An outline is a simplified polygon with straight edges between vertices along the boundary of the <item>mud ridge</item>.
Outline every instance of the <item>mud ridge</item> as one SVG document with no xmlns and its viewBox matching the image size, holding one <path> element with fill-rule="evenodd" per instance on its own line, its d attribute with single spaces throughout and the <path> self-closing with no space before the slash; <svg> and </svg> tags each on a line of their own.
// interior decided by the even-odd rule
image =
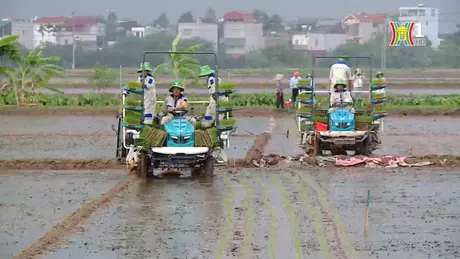
<svg viewBox="0 0 460 259">
<path fill-rule="evenodd" d="M 269 121 L 269 125 L 266 131 L 261 134 L 257 136 L 253 144 L 250 149 L 249 149 L 245 158 L 245 165 L 249 165 L 253 164 L 253 161 L 257 161 L 263 158 L 265 149 L 268 144 L 269 140 L 271 139 L 271 135 L 273 131 L 276 126 L 276 122 L 274 117 L 270 117 Z"/>
<path fill-rule="evenodd" d="M 138 180 L 134 177 L 129 177 L 129 178 L 117 184 L 111 189 L 103 194 L 97 199 L 86 203 L 71 215 L 56 225 L 41 238 L 12 259 L 33 259 L 38 258 L 48 252 L 53 252 L 61 245 L 66 243 L 68 239 L 83 222 L 87 219 L 95 212 L 105 207 L 115 200 L 122 192 Z"/>
<path fill-rule="evenodd" d="M 56 170 L 91 169 L 97 170 L 102 169 L 113 169 L 118 168 L 122 169 L 125 168 L 124 162 L 123 164 L 113 159 L 47 159 L 22 159 L 0 160 L 0 169 L 17 170 L 33 169 L 36 170 Z"/>
</svg>

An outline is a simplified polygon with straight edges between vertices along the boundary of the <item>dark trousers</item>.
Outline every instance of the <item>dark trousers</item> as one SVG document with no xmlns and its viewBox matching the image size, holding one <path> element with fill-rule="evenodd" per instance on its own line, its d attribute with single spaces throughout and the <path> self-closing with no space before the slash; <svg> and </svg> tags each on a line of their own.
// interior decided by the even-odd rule
<svg viewBox="0 0 460 259">
<path fill-rule="evenodd" d="M 276 108 L 280 108 L 284 109 L 284 94 L 282 93 L 276 93 Z"/>
<path fill-rule="evenodd" d="M 292 91 L 292 102 L 295 103 L 298 95 L 299 93 L 299 89 L 297 89 L 293 88 Z"/>
</svg>

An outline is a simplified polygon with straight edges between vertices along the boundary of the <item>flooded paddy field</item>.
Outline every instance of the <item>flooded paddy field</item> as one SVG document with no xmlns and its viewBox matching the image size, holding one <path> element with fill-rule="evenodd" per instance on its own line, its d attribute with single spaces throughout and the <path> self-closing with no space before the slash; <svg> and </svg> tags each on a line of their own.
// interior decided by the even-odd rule
<svg viewBox="0 0 460 259">
<path fill-rule="evenodd" d="M 0 171 L 0 226 L 0 258 L 242 258 L 382 258 L 389 259 L 412 258 L 456 258 L 460 256 L 460 226 L 458 222 L 460 215 L 460 170 L 456 168 L 346 168 L 328 167 L 322 168 L 291 163 L 280 164 L 270 168 L 218 167 L 213 178 L 168 178 L 144 180 L 129 176 L 125 170 L 23 171 Z M 0 159 L 81 158 L 110 158 L 114 156 L 115 136 L 110 127 L 117 122 L 115 118 L 104 116 L 54 116 L 50 117 L 30 116 L 7 116 L 8 122 L 0 126 Z M 382 135 L 382 145 L 377 154 L 404 155 L 417 155 L 456 154 L 455 144 L 460 140 L 460 119 L 443 117 L 404 117 L 385 119 Z M 228 158 L 244 158 L 258 136 L 266 131 L 272 136 L 259 147 L 267 154 L 277 154 L 294 157 L 304 152 L 296 146 L 298 138 L 294 116 L 278 116 L 274 119 L 266 117 L 238 117 L 238 129 L 231 141 L 232 147 L 228 152 Z M 368 190 L 370 190 L 369 231 L 364 235 L 365 210 Z"/>
</svg>

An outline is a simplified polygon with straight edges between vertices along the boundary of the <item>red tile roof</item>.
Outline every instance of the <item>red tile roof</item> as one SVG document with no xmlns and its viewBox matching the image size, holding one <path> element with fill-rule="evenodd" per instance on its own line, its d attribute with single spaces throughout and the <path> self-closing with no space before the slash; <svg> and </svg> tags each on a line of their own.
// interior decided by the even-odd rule
<svg viewBox="0 0 460 259">
<path fill-rule="evenodd" d="M 224 20 L 242 21 L 247 22 L 255 22 L 255 20 L 252 13 L 250 12 L 245 12 L 233 11 L 224 15 Z"/>
<path fill-rule="evenodd" d="M 86 25 L 95 25 L 103 20 L 99 17 L 88 17 L 82 16 L 80 17 L 73 17 L 75 18 L 67 17 L 41 17 L 34 21 L 35 24 L 65 24 Z"/>
<path fill-rule="evenodd" d="M 361 13 L 359 14 L 353 14 L 353 16 L 357 18 L 360 22 L 370 22 L 382 24 L 385 23 L 387 17 L 389 17 L 389 15 L 387 14 L 371 14 Z"/>
</svg>

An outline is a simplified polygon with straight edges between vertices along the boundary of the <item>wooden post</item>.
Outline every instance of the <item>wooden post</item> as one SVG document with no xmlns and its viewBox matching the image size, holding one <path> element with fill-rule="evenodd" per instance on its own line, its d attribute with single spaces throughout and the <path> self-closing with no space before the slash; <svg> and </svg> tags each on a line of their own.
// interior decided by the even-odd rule
<svg viewBox="0 0 460 259">
<path fill-rule="evenodd" d="M 370 190 L 368 190 L 367 201 L 366 210 L 365 219 L 364 230 L 364 234 L 366 235 L 368 231 L 368 220 L 369 212 L 370 196 Z"/>
</svg>

